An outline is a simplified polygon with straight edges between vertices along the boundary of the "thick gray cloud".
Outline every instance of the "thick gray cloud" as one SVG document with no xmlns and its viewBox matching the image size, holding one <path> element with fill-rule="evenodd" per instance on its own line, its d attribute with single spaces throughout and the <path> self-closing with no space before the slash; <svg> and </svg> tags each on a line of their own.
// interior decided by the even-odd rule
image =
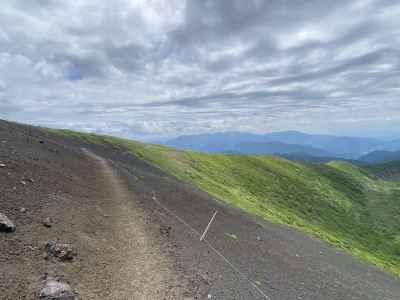
<svg viewBox="0 0 400 300">
<path fill-rule="evenodd" d="M 132 136 L 148 137 L 223 130 L 243 130 L 259 132 L 290 129 L 338 133 L 375 132 L 400 127 L 400 5 L 398 1 L 380 0 L 329 1 L 325 0 L 217 0 L 213 1 L 177 0 L 117 0 L 113 1 L 81 0 L 76 1 L 36 0 L 31 1 L 11 0 L 0 3 L 0 117 L 31 123 Z"/>
</svg>

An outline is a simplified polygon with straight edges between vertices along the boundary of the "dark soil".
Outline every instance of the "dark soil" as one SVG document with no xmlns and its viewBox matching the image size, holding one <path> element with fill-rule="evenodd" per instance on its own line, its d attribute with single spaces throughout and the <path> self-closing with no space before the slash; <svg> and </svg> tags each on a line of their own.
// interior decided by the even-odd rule
<svg viewBox="0 0 400 300">
<path fill-rule="evenodd" d="M 56 278 L 69 283 L 80 295 L 82 299 L 189 299 L 197 297 L 194 287 L 184 273 L 175 271 L 175 260 L 164 252 L 169 244 L 159 239 L 159 225 L 153 222 L 146 212 L 135 204 L 135 195 L 128 188 L 126 179 L 120 177 L 106 160 L 76 146 L 65 146 L 51 139 L 37 129 L 0 122 L 0 160 L 5 166 L 0 169 L 0 211 L 5 214 L 17 225 L 15 233 L 0 233 L 0 299 L 38 299 L 38 294 L 43 282 L 47 277 Z M 44 222 L 49 217 L 51 222 Z"/>
<path fill-rule="evenodd" d="M 400 300 L 400 280 L 371 266 L 358 262 L 346 254 L 297 231 L 260 220 L 221 204 L 202 192 L 170 177 L 119 148 L 85 143 L 74 139 L 59 137 L 36 128 L 0 121 L 0 162 L 7 166 L 0 168 L 0 212 L 5 214 L 18 225 L 15 233 L 0 233 L 0 299 L 34 299 L 45 275 L 57 276 L 66 281 L 86 299 L 208 299 L 266 299 L 252 284 L 254 284 L 271 299 L 347 299 Z M 72 243 L 78 247 L 78 257 L 71 262 L 61 262 L 43 258 L 43 245 L 48 240 L 57 240 L 62 243 Z M 203 231 L 215 209 L 218 214 L 207 235 L 206 242 L 200 242 L 198 233 Z M 52 217 L 53 223 L 49 229 L 42 224 L 45 217 Z M 20 208 L 27 208 L 27 212 L 21 212 Z M 88 148 L 89 154 L 81 149 Z M 218 255 L 213 248 L 225 257 Z"/>
</svg>

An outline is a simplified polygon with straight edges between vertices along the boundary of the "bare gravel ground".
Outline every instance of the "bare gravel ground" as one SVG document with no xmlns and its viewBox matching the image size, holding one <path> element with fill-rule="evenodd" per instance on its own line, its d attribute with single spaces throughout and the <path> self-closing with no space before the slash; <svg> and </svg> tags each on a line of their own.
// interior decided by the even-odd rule
<svg viewBox="0 0 400 300">
<path fill-rule="evenodd" d="M 6 166 L 1 168 L 0 187 L 0 211 L 6 214 L 18 227 L 15 233 L 0 233 L 0 299 L 37 299 L 42 282 L 46 277 L 54 277 L 67 282 L 77 291 L 82 299 L 190 299 L 194 297 L 188 284 L 188 280 L 174 269 L 174 262 L 163 252 L 164 246 L 159 243 L 159 226 L 151 223 L 143 210 L 135 205 L 135 195 L 128 189 L 126 181 L 118 176 L 107 161 L 79 148 L 66 148 L 50 142 L 45 137 L 33 135 L 32 131 L 9 124 L 2 125 L 0 159 Z M 71 243 L 79 250 L 76 260 L 63 262 L 44 256 L 44 244 L 51 240 L 63 243 Z M 43 220 L 50 217 L 51 223 L 44 227 Z"/>
</svg>

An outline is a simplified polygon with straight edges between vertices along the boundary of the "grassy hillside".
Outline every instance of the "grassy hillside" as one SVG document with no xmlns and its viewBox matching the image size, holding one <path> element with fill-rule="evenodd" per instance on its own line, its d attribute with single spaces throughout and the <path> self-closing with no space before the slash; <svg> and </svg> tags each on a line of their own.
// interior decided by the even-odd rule
<svg viewBox="0 0 400 300">
<path fill-rule="evenodd" d="M 344 162 L 332 162 L 322 165 L 303 164 L 271 156 L 247 156 L 197 153 L 188 151 L 178 151 L 163 146 L 151 145 L 109 137 L 81 134 L 68 131 L 56 131 L 60 134 L 71 135 L 97 143 L 108 143 L 122 145 L 128 148 L 130 152 L 180 179 L 193 184 L 220 200 L 242 209 L 247 212 L 277 223 L 287 224 L 318 237 L 337 247 L 342 248 L 360 259 L 367 261 L 400 276 L 400 183 L 379 179 L 369 171 Z"/>
<path fill-rule="evenodd" d="M 382 163 L 366 166 L 366 169 L 378 177 L 385 180 L 400 181 L 400 161 L 391 161 L 393 162 L 388 162 Z"/>
</svg>

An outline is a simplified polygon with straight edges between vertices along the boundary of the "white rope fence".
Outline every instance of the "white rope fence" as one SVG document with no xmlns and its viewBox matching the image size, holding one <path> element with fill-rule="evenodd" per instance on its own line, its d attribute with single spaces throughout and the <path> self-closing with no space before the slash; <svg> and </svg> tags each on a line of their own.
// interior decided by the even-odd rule
<svg viewBox="0 0 400 300">
<path fill-rule="evenodd" d="M 217 213 L 215 212 L 209 223 L 206 228 L 203 234 L 199 232 L 169 209 L 159 202 L 153 193 L 152 199 L 155 203 L 168 213 L 177 219 L 181 223 L 194 233 L 199 236 L 201 241 L 202 241 L 214 252 L 227 264 L 238 274 L 246 281 L 261 295 L 268 300 L 272 299 L 267 295 L 252 281 L 242 272 L 234 265 L 221 253 L 211 245 L 211 243 L 204 239 L 207 232 L 209 228 Z"/>
</svg>

